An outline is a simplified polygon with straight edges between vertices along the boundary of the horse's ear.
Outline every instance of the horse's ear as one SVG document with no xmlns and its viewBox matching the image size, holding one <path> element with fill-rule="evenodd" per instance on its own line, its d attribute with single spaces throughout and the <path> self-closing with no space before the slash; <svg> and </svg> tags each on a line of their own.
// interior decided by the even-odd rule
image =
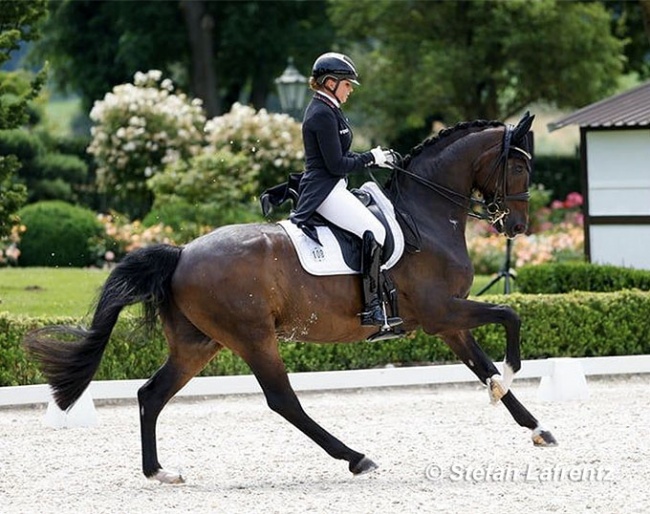
<svg viewBox="0 0 650 514">
<path fill-rule="evenodd" d="M 513 132 L 512 140 L 516 142 L 522 141 L 526 134 L 530 131 L 535 115 L 530 115 L 530 111 L 527 111 L 522 118 L 518 123 Z"/>
</svg>

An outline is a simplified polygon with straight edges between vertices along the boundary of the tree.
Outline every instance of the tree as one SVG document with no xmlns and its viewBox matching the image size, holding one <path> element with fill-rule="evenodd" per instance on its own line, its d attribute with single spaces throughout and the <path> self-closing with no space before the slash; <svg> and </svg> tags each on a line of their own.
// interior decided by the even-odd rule
<svg viewBox="0 0 650 514">
<path fill-rule="evenodd" d="M 286 66 L 288 56 L 293 56 L 297 66 L 307 70 L 316 55 L 330 48 L 334 34 L 326 14 L 326 1 L 212 1 L 196 0 L 117 2 L 110 0 L 50 0 L 50 19 L 43 28 L 44 36 L 35 49 L 35 55 L 50 60 L 54 80 L 60 88 L 80 94 L 86 110 L 90 110 L 92 103 L 116 85 L 128 82 L 137 71 L 160 70 L 191 96 L 203 99 L 208 118 L 227 112 L 233 103 L 242 100 L 258 108 L 265 107 L 268 96 L 274 87 L 273 80 Z"/>
<path fill-rule="evenodd" d="M 641 5 L 641 15 L 643 19 L 643 25 L 645 28 L 645 34 L 648 39 L 648 43 L 650 43 L 650 0 L 639 0 L 639 4 Z"/>
<path fill-rule="evenodd" d="M 641 79 L 650 78 L 650 0 L 631 1 L 627 0 L 604 0 L 603 4 L 611 15 L 613 32 L 616 36 L 625 41 L 625 65 L 624 72 L 637 75 Z"/>
<path fill-rule="evenodd" d="M 35 40 L 39 35 L 36 25 L 46 12 L 46 0 L 34 0 L 30 2 L 18 2 L 6 0 L 0 0 L 0 65 L 8 60 L 11 52 L 18 49 L 21 41 L 28 41 Z M 20 167 L 20 160 L 14 155 L 0 155 L 0 238 L 9 234 L 16 220 L 15 213 L 23 203 L 26 196 L 25 188 L 12 182 L 12 176 Z M 27 119 L 27 103 L 35 97 L 43 84 L 45 71 L 37 75 L 27 92 L 17 94 L 8 84 L 14 81 L 8 81 L 4 75 L 0 74 L 0 130 L 6 130 L 20 127 Z"/>
<path fill-rule="evenodd" d="M 546 101 L 561 108 L 581 106 L 597 100 L 614 90 L 623 67 L 623 42 L 611 33 L 609 15 L 601 3 L 511 0 L 505 3 L 477 0 L 462 2 L 389 1 L 357 2 L 334 0 L 329 11 L 334 24 L 349 42 L 360 44 L 359 62 L 364 83 L 373 84 L 358 95 L 364 111 L 382 131 L 384 136 L 414 127 L 422 127 L 429 115 L 450 123 L 463 119 L 506 119 L 535 101 Z"/>
</svg>

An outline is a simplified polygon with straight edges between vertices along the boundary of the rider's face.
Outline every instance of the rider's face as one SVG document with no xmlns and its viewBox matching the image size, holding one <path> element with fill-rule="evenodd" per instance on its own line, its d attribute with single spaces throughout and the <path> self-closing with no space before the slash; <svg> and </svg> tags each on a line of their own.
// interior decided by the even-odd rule
<svg viewBox="0 0 650 514">
<path fill-rule="evenodd" d="M 336 90 L 335 95 L 341 104 L 344 104 L 347 100 L 350 94 L 353 92 L 354 88 L 353 84 L 347 80 L 341 80 Z"/>
</svg>

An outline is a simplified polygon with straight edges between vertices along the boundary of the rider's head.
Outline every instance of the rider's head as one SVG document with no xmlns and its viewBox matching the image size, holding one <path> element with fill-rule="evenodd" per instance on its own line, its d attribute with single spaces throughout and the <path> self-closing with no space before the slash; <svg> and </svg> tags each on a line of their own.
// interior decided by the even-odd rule
<svg viewBox="0 0 650 514">
<path fill-rule="evenodd" d="M 358 76 L 355 65 L 350 58 L 343 54 L 334 52 L 328 52 L 318 57 L 312 67 L 312 71 L 310 79 L 310 87 L 317 90 L 324 89 L 341 101 L 344 102 L 353 88 L 353 85 L 359 85 Z M 348 87 L 350 91 L 339 91 L 339 86 L 343 83 Z"/>
</svg>

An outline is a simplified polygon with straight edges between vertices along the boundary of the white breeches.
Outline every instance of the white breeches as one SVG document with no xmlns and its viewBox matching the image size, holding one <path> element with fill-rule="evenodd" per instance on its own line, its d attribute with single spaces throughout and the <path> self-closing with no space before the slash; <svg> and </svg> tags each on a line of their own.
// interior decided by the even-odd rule
<svg viewBox="0 0 650 514">
<path fill-rule="evenodd" d="M 373 234 L 377 243 L 383 246 L 386 238 L 386 232 L 384 227 L 381 223 L 347 188 L 347 183 L 346 179 L 341 179 L 334 188 L 316 210 L 322 216 L 334 224 L 356 235 L 361 239 L 366 231 L 370 230 Z"/>
</svg>

